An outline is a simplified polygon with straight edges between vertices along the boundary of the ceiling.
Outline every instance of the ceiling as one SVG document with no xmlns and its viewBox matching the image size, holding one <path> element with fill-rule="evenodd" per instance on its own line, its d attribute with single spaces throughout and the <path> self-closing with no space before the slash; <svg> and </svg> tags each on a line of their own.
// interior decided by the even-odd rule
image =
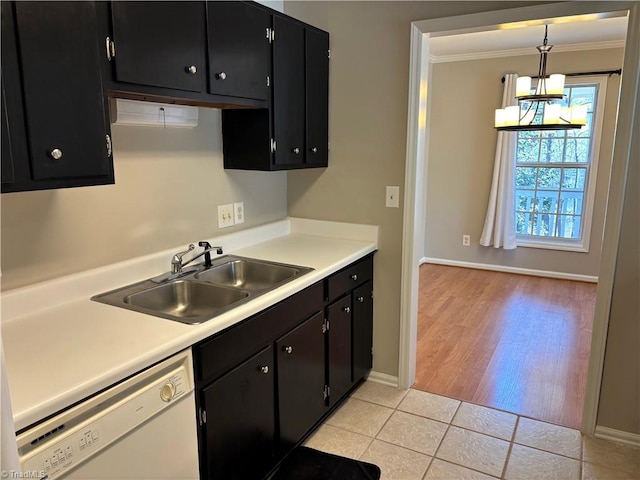
<svg viewBox="0 0 640 480">
<path fill-rule="evenodd" d="M 542 44 L 544 36 L 544 23 L 549 24 L 548 35 L 548 43 L 555 46 L 553 52 L 606 48 L 624 47 L 627 27 L 627 17 L 619 13 L 611 13 L 605 18 L 592 18 L 596 16 L 567 17 L 560 19 L 549 19 L 519 24 L 497 26 L 494 30 L 434 37 L 430 38 L 429 49 L 431 61 L 435 63 L 441 62 L 531 54 L 537 55 L 536 46 Z"/>
</svg>

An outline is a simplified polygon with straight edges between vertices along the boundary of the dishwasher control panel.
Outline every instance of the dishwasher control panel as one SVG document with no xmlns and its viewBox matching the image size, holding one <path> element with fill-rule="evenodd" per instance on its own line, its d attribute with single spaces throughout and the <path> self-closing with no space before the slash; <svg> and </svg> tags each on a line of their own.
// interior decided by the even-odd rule
<svg viewBox="0 0 640 480">
<path fill-rule="evenodd" d="M 158 366 L 154 367 L 157 371 L 155 375 L 150 375 L 145 371 L 114 387 L 112 393 L 108 390 L 67 411 L 20 435 L 19 440 L 20 465 L 23 473 L 29 473 L 30 477 L 51 480 L 63 476 L 73 467 L 82 463 L 164 410 L 173 406 L 176 401 L 189 394 L 193 389 L 191 369 L 182 365 L 171 364 L 163 369 Z M 75 410 L 80 414 L 73 416 Z"/>
</svg>

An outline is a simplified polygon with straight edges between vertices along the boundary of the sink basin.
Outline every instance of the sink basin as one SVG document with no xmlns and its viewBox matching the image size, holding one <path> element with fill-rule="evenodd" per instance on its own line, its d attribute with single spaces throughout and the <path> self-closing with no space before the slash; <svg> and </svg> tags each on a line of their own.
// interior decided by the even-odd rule
<svg viewBox="0 0 640 480">
<path fill-rule="evenodd" d="M 236 259 L 208 269 L 196 274 L 195 278 L 205 281 L 254 291 L 268 289 L 283 283 L 295 277 L 301 273 L 301 269 L 296 267 L 245 259 Z"/>
<path fill-rule="evenodd" d="M 166 274 L 96 295 L 91 300 L 184 323 L 193 324 L 201 323 L 268 292 L 313 270 L 313 268 L 278 263 L 231 255 L 225 255 L 215 259 L 211 267 L 206 267 L 202 264 L 176 277 Z"/>
<path fill-rule="evenodd" d="M 127 304 L 160 313 L 181 318 L 190 318 L 207 316 L 236 303 L 248 297 L 249 293 L 245 291 L 229 289 L 206 283 L 188 280 L 178 280 L 125 296 L 122 300 Z"/>
</svg>

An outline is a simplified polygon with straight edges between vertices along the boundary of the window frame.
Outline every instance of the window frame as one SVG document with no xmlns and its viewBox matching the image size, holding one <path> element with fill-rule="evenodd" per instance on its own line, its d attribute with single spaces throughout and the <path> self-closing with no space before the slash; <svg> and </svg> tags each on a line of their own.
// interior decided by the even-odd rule
<svg viewBox="0 0 640 480">
<path fill-rule="evenodd" d="M 518 247 L 522 247 L 581 252 L 588 253 L 590 241 L 594 207 L 601 139 L 603 124 L 608 76 L 583 76 L 579 77 L 567 77 L 565 84 L 568 87 L 593 84 L 599 84 L 595 98 L 594 112 L 592 116 L 592 139 L 590 147 L 589 156 L 582 208 L 581 231 L 580 237 L 575 239 L 569 239 L 554 237 L 543 237 L 516 233 L 516 243 Z M 517 209 L 517 196 L 514 195 L 514 216 Z M 519 166 L 517 162 L 517 141 L 516 148 L 514 169 Z M 543 165 L 538 163 L 537 167 L 556 166 L 556 163 Z M 570 168 L 570 164 L 563 163 L 562 165 Z M 514 177 L 514 189 L 516 189 Z M 517 132 L 513 134 L 517 137 Z"/>
</svg>

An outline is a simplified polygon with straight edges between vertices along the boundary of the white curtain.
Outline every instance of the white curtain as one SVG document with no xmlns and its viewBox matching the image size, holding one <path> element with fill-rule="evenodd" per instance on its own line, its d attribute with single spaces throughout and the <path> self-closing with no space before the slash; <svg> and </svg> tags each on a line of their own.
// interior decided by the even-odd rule
<svg viewBox="0 0 640 480">
<path fill-rule="evenodd" d="M 491 191 L 483 231 L 479 243 L 484 246 L 492 246 L 495 248 L 516 249 L 515 216 L 515 160 L 517 132 L 498 131 L 498 134 Z M 502 104 L 502 108 L 512 105 L 517 105 L 517 100 L 515 99 L 517 74 L 506 74 L 505 78 Z"/>
</svg>

